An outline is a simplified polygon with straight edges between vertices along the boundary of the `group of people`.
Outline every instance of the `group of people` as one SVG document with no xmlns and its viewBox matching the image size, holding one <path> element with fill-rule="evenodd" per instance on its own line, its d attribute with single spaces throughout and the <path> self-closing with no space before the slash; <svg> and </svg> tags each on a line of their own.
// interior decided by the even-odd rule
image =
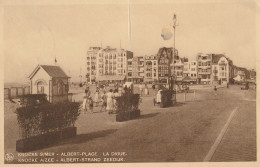
<svg viewBox="0 0 260 167">
<path fill-rule="evenodd" d="M 92 114 L 93 112 L 93 108 L 95 103 L 95 106 L 100 106 L 100 112 L 104 112 L 106 111 L 110 114 L 116 111 L 117 107 L 116 98 L 122 95 L 123 91 L 123 88 L 120 87 L 118 88 L 106 90 L 107 88 L 108 87 L 103 87 L 105 88 L 101 89 L 98 87 L 96 87 L 96 90 L 94 94 L 94 99 L 92 99 L 91 94 L 89 87 L 88 86 L 85 90 L 85 95 L 83 101 L 83 109 L 85 112 L 86 113 L 88 109 Z"/>
<path fill-rule="evenodd" d="M 143 84 L 140 84 L 139 87 L 140 92 L 140 96 L 143 96 L 143 92 L 144 94 L 145 95 L 149 95 L 149 90 L 147 84 L 146 86 L 146 83 L 144 87 Z"/>
</svg>

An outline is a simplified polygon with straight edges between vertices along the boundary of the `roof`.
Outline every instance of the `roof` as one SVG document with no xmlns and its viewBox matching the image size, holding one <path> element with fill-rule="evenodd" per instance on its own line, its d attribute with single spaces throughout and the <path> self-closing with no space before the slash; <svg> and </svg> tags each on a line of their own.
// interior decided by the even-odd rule
<svg viewBox="0 0 260 167">
<path fill-rule="evenodd" d="M 111 75 L 102 75 L 104 76 L 99 76 L 95 79 L 98 81 L 102 81 L 113 80 L 121 81 L 119 80 L 124 80 L 125 78 L 125 76 Z"/>
<path fill-rule="evenodd" d="M 35 69 L 31 74 L 29 77 L 31 79 L 37 72 L 40 68 L 41 68 L 46 71 L 46 72 L 50 77 L 57 78 L 70 78 L 61 68 L 60 66 L 44 65 L 38 65 Z"/>
<path fill-rule="evenodd" d="M 217 64 L 219 60 L 221 57 L 225 57 L 224 54 L 213 54 L 212 57 L 212 62 L 213 64 Z"/>
</svg>

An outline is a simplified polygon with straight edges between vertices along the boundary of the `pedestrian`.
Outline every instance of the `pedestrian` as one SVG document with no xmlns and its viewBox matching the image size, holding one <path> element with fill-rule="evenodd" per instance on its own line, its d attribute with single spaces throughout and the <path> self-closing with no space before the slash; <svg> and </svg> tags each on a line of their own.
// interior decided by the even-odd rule
<svg viewBox="0 0 260 167">
<path fill-rule="evenodd" d="M 124 88 L 124 93 L 128 93 L 128 88 L 126 84 Z"/>
<path fill-rule="evenodd" d="M 215 85 L 214 90 L 215 91 L 217 91 L 217 87 Z"/>
<path fill-rule="evenodd" d="M 89 109 L 92 114 L 93 112 L 93 101 L 91 97 L 90 97 L 88 101 L 89 105 Z"/>
<path fill-rule="evenodd" d="M 117 108 L 117 97 L 119 97 L 120 96 L 117 89 L 114 90 L 114 94 L 113 103 L 114 111 L 116 114 Z"/>
<path fill-rule="evenodd" d="M 118 89 L 119 96 L 122 96 L 123 92 L 123 89 L 121 85 Z"/>
<path fill-rule="evenodd" d="M 107 102 L 106 111 L 109 113 L 107 114 L 111 114 L 113 110 L 113 97 L 114 99 L 113 91 L 114 90 L 110 89 L 106 96 L 107 98 Z"/>
<path fill-rule="evenodd" d="M 149 92 L 147 84 L 145 86 L 145 95 L 149 95 Z"/>
<path fill-rule="evenodd" d="M 140 82 L 139 88 L 140 92 L 140 96 L 142 96 L 143 90 L 143 86 Z"/>
<path fill-rule="evenodd" d="M 159 89 L 156 96 L 156 101 L 157 103 L 161 103 L 162 95 L 161 96 L 162 89 Z"/>
<path fill-rule="evenodd" d="M 97 107 L 99 103 L 99 90 L 97 89 L 94 96 L 94 102 L 96 105 Z"/>
<path fill-rule="evenodd" d="M 87 111 L 88 100 L 90 96 L 90 92 L 89 87 L 86 87 L 85 92 L 85 94 L 83 98 L 83 109 L 86 113 Z"/>
<path fill-rule="evenodd" d="M 106 111 L 107 102 L 106 98 L 107 100 L 106 95 L 106 91 L 103 91 L 102 95 L 101 93 L 101 99 L 100 97 L 101 101 L 101 107 L 100 112 L 103 112 L 103 110 Z"/>
<path fill-rule="evenodd" d="M 214 87 L 215 95 L 217 95 L 217 87 L 216 86 Z"/>
</svg>

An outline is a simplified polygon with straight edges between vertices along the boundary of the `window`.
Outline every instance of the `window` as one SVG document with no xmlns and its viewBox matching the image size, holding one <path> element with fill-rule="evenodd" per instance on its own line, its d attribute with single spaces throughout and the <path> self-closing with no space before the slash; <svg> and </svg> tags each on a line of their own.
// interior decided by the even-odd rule
<svg viewBox="0 0 260 167">
<path fill-rule="evenodd" d="M 44 83 L 41 81 L 37 83 L 37 94 L 44 94 Z"/>
<path fill-rule="evenodd" d="M 58 82 L 58 90 L 57 88 L 58 92 L 58 95 L 62 95 L 63 93 L 63 86 L 62 82 Z"/>
</svg>

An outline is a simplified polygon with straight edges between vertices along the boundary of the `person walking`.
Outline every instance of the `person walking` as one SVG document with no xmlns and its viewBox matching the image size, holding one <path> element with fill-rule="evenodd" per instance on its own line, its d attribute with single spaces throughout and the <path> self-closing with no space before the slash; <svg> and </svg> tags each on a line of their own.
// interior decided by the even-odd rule
<svg viewBox="0 0 260 167">
<path fill-rule="evenodd" d="M 106 92 L 104 90 L 100 97 L 102 98 L 100 98 L 101 100 L 101 105 L 100 112 L 103 112 L 103 110 L 106 111 L 107 102 L 106 98 L 107 100 L 106 96 Z"/>
<path fill-rule="evenodd" d="M 149 92 L 147 84 L 146 83 L 144 91 L 146 96 L 150 95 L 149 94 Z"/>
<path fill-rule="evenodd" d="M 87 110 L 88 100 L 90 96 L 90 92 L 89 87 L 86 87 L 85 92 L 85 96 L 83 98 L 83 112 L 84 110 L 86 114 Z"/>
<path fill-rule="evenodd" d="M 156 96 L 156 101 L 157 103 L 161 103 L 162 95 L 161 96 L 162 89 L 159 89 Z"/>
<path fill-rule="evenodd" d="M 122 96 L 123 92 L 123 89 L 121 85 L 118 89 L 118 92 L 119 96 Z"/>
<path fill-rule="evenodd" d="M 114 107 L 113 102 L 113 97 L 114 99 L 113 91 L 114 90 L 110 89 L 106 96 L 107 96 L 107 101 L 106 112 L 107 110 L 108 114 L 111 114 L 113 110 L 113 105 Z"/>
<path fill-rule="evenodd" d="M 139 88 L 140 92 L 140 96 L 142 96 L 143 92 L 143 86 L 140 82 Z"/>
<path fill-rule="evenodd" d="M 97 107 L 99 103 L 99 90 L 96 90 L 94 97 L 94 102 L 96 105 Z"/>
<path fill-rule="evenodd" d="M 119 97 L 120 96 L 117 89 L 115 89 L 114 92 L 113 105 L 114 109 L 113 110 L 116 114 L 117 108 L 117 97 Z"/>
<path fill-rule="evenodd" d="M 90 112 L 93 113 L 94 113 L 93 110 L 93 101 L 91 97 L 89 97 L 88 103 Z"/>
</svg>

